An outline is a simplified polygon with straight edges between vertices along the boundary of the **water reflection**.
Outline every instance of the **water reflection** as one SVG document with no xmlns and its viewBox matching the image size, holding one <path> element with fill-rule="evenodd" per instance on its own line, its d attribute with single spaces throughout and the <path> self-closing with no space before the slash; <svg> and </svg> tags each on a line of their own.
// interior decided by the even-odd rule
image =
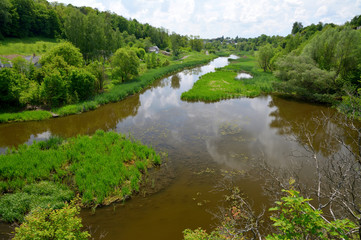
<svg viewBox="0 0 361 240">
<path fill-rule="evenodd" d="M 335 115 L 335 110 L 322 106 L 293 101 L 286 101 L 279 98 L 273 98 L 269 105 L 271 107 L 275 107 L 273 112 L 269 114 L 274 118 L 270 124 L 270 127 L 276 129 L 278 134 L 288 136 L 293 136 L 303 142 L 307 142 L 306 135 L 306 131 L 315 135 L 312 139 L 312 144 L 316 152 L 321 152 L 324 156 L 328 156 L 330 153 L 329 149 L 338 150 L 340 149 L 340 145 L 334 138 L 335 133 L 341 126 L 336 122 L 332 120 L 332 116 Z M 324 122 L 325 118 L 331 119 L 331 121 Z M 322 147 L 326 142 L 329 148 Z M 325 125 L 321 127 L 320 125 Z"/>
<path fill-rule="evenodd" d="M 181 78 L 180 78 L 179 74 L 176 74 L 172 76 L 171 79 L 171 87 L 174 89 L 179 89 L 180 87 L 180 82 Z"/>
</svg>

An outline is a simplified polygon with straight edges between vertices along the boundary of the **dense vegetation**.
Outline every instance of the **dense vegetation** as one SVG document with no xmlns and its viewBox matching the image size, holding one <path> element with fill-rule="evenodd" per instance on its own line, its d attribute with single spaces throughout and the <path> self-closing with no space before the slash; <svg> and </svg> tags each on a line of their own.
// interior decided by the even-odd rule
<svg viewBox="0 0 361 240">
<path fill-rule="evenodd" d="M 3 195 L 0 199 L 0 214 L 2 219 L 6 221 L 23 221 L 23 215 L 39 207 L 59 208 L 64 206 L 64 202 L 74 198 L 74 192 L 80 194 L 83 205 L 91 206 L 99 204 L 108 204 L 113 201 L 124 199 L 134 192 L 138 192 L 143 175 L 151 165 L 157 165 L 161 163 L 160 156 L 152 149 L 122 135 L 112 132 L 97 131 L 93 136 L 78 136 L 65 140 L 56 137 L 43 142 L 34 143 L 32 146 L 22 145 L 4 155 L 0 155 L 0 179 L 1 191 Z"/>
<path fill-rule="evenodd" d="M 361 30 L 358 28 L 361 24 L 361 16 L 356 16 L 351 21 L 339 26 L 334 24 L 325 24 L 321 23 L 315 24 L 305 27 L 299 21 L 293 24 L 292 33 L 285 37 L 262 35 L 256 38 L 221 38 L 208 40 L 204 47 L 212 52 L 221 51 L 217 54 L 225 55 L 236 51 L 249 51 L 250 55 L 255 55 L 259 66 L 266 72 L 273 72 L 276 77 L 282 81 L 273 82 L 273 92 L 280 95 L 308 101 L 321 103 L 338 106 L 339 110 L 347 114 L 355 116 L 359 116 L 361 111 L 359 91 L 360 87 L 361 66 L 359 63 L 361 59 L 361 46 L 360 42 L 361 34 Z"/>
<path fill-rule="evenodd" d="M 270 73 L 262 72 L 258 66 L 254 57 L 248 54 L 236 59 L 229 59 L 230 64 L 222 68 L 216 69 L 216 72 L 209 73 L 201 77 L 193 86 L 189 91 L 182 93 L 181 97 L 183 100 L 194 101 L 217 101 L 222 99 L 226 99 L 240 97 L 254 97 L 258 96 L 262 93 L 270 93 L 272 90 L 272 83 L 277 79 Z M 239 80 L 236 75 L 242 72 L 247 72 L 253 77 L 249 79 L 243 78 Z"/>
<path fill-rule="evenodd" d="M 86 231 L 83 230 L 83 226 L 81 222 L 81 218 L 79 216 L 80 209 L 73 201 L 70 205 L 66 203 L 62 209 L 42 208 L 38 208 L 31 212 L 31 214 L 27 215 L 23 224 L 15 229 L 15 235 L 14 240 L 43 239 L 52 239 L 57 240 L 70 239 L 85 240 L 90 238 L 90 234 Z"/>
<path fill-rule="evenodd" d="M 66 115 L 94 109 L 100 105 L 112 101 L 120 100 L 127 96 L 136 92 L 145 87 L 144 82 L 150 83 L 152 81 L 142 81 L 142 75 L 148 73 L 147 69 L 163 68 L 172 65 L 177 65 L 172 67 L 153 72 L 157 77 L 188 66 L 202 64 L 214 56 L 199 55 L 191 52 L 200 52 L 203 47 L 203 41 L 197 37 L 182 36 L 175 33 L 170 34 L 164 29 L 155 28 L 147 24 L 141 24 L 135 20 L 128 20 L 114 13 L 100 11 L 87 7 L 77 7 L 55 3 L 50 3 L 45 0 L 6 0 L 1 3 L 0 20 L 0 39 L 6 37 L 0 44 L 0 60 L 6 64 L 13 62 L 13 68 L 0 69 L 0 95 L 1 111 L 0 122 L 35 120 L 50 118 L 53 114 L 18 112 L 26 109 L 32 108 L 50 109 L 58 115 Z M 25 54 L 34 55 L 32 59 L 36 58 L 36 54 L 41 55 L 40 63 L 42 67 L 37 66 L 20 56 Z M 186 60 L 179 63 L 178 59 L 188 55 L 197 55 L 197 61 Z M 161 49 L 160 53 L 146 53 L 151 46 L 157 46 Z M 125 86 L 125 82 L 133 80 L 138 83 Z M 25 41 L 12 40 L 8 37 L 20 37 Z M 25 37 L 38 37 L 33 40 Z M 103 97 L 104 92 L 109 93 Z M 139 79 L 135 78 L 140 75 Z"/>
</svg>

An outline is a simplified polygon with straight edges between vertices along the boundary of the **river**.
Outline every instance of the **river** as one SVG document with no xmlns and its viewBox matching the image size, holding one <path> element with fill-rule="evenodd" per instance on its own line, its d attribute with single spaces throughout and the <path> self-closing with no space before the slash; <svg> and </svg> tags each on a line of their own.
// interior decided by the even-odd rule
<svg viewBox="0 0 361 240">
<path fill-rule="evenodd" d="M 96 209 L 95 213 L 89 210 L 83 210 L 81 214 L 85 225 L 91 227 L 91 231 L 96 239 L 101 235 L 106 235 L 101 239 L 182 239 L 182 231 L 187 228 L 201 227 L 210 230 L 216 221 L 209 212 L 215 212 L 222 201 L 224 192 L 214 191 L 215 187 L 225 176 L 234 175 L 237 185 L 252 201 L 257 209 L 263 205 L 270 206 L 270 201 L 263 189 L 264 178 L 257 167 L 260 161 L 265 161 L 270 167 L 287 169 L 292 165 L 291 154 L 294 150 L 302 150 L 302 146 L 297 141 L 290 141 L 290 137 L 299 133 L 295 125 L 310 122 L 311 117 L 334 114 L 334 110 L 327 107 L 286 100 L 271 96 L 225 100 L 214 103 L 186 102 L 180 99 L 181 93 L 190 89 L 200 76 L 228 64 L 227 58 L 221 57 L 204 66 L 183 71 L 157 81 L 150 87 L 120 102 L 108 104 L 96 110 L 76 115 L 36 122 L 0 124 L 0 151 L 4 152 L 6 148 L 47 138 L 52 135 L 70 137 L 79 134 L 92 134 L 98 129 L 128 133 L 144 143 L 152 146 L 158 151 L 166 152 L 168 156 L 161 168 L 150 171 L 147 187 L 136 196 L 126 202 Z M 0 229 L 3 234 L 9 231 L 8 225 L 2 224 Z M 325 129 L 319 133 L 327 134 Z"/>
</svg>

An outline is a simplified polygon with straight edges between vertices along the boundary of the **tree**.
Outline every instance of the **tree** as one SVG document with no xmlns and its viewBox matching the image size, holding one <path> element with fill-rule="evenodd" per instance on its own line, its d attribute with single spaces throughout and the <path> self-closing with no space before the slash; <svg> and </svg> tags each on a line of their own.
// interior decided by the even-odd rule
<svg viewBox="0 0 361 240">
<path fill-rule="evenodd" d="M 57 45 L 51 49 L 48 53 L 44 54 L 40 60 L 40 63 L 43 65 L 49 64 L 53 62 L 53 59 L 57 56 L 62 57 L 67 64 L 71 66 L 80 67 L 83 65 L 83 58 L 81 52 L 80 54 L 80 50 L 70 43 L 68 42 L 64 42 L 62 43 Z"/>
<path fill-rule="evenodd" d="M 78 100 L 82 101 L 87 99 L 95 94 L 95 85 L 96 81 L 95 76 L 86 70 L 84 69 L 73 69 L 70 73 L 68 77 L 68 78 L 70 82 L 70 88 L 69 90 L 72 95 L 77 96 Z"/>
<path fill-rule="evenodd" d="M 0 70 L 0 101 L 1 105 L 15 105 L 19 103 L 20 93 L 26 89 L 28 80 L 26 79 L 24 75 L 20 74 L 16 71 L 14 69 L 4 68 Z"/>
<path fill-rule="evenodd" d="M 297 20 L 293 25 L 292 30 L 292 34 L 295 34 L 299 32 L 303 29 L 303 26 L 301 22 L 297 22 Z"/>
<path fill-rule="evenodd" d="M 10 12 L 11 4 L 9 0 L 3 0 L 1 1 L 0 2 L 0 39 L 2 39 L 6 33 L 6 26 L 11 20 L 11 14 Z"/>
<path fill-rule="evenodd" d="M 179 52 L 181 41 L 181 36 L 175 33 L 173 33 L 170 37 L 171 43 L 173 54 L 176 58 L 180 53 L 180 50 Z"/>
<path fill-rule="evenodd" d="M 257 59 L 260 67 L 264 70 L 264 72 L 268 70 L 272 70 L 271 65 L 271 60 L 274 55 L 274 51 L 272 46 L 270 45 L 272 44 L 267 44 L 265 45 L 260 47 L 258 52 L 256 54 Z"/>
<path fill-rule="evenodd" d="M 334 102 L 333 96 L 338 88 L 333 81 L 335 73 L 320 69 L 311 58 L 303 56 L 296 56 L 288 55 L 281 58 L 276 62 L 277 68 L 275 75 L 283 81 L 281 82 L 273 83 L 276 90 L 285 94 L 311 101 L 330 103 Z"/>
<path fill-rule="evenodd" d="M 45 103 L 49 105 L 54 107 L 58 107 L 67 102 L 68 92 L 68 83 L 62 76 L 58 71 L 56 71 L 50 75 L 46 76 L 41 86 L 42 90 L 42 95 L 45 101 Z"/>
<path fill-rule="evenodd" d="M 113 77 L 119 77 L 121 78 L 121 82 L 123 82 L 130 79 L 138 74 L 139 63 L 139 59 L 136 54 L 133 50 L 124 48 L 121 48 L 116 51 L 111 59 L 111 63 L 113 75 Z"/>
</svg>

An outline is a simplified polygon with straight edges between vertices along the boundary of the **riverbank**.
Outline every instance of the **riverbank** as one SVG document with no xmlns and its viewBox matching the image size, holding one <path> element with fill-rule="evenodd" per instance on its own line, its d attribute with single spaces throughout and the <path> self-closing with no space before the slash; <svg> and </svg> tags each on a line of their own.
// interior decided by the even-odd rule
<svg viewBox="0 0 361 240">
<path fill-rule="evenodd" d="M 58 117 L 81 113 L 96 109 L 102 105 L 112 102 L 116 102 L 122 100 L 127 97 L 138 92 L 147 87 L 156 80 L 161 78 L 169 74 L 180 71 L 187 68 L 205 64 L 217 57 L 216 55 L 207 55 L 193 52 L 188 54 L 188 57 L 182 60 L 171 61 L 169 66 L 148 70 L 133 80 L 131 81 L 115 85 L 108 91 L 96 96 L 91 100 L 83 102 L 77 104 L 67 105 L 60 108 L 52 109 L 49 111 L 42 110 L 30 111 L 26 111 L 14 113 L 4 113 L 0 114 L 0 123 L 26 121 L 51 119 L 53 117 Z"/>
<path fill-rule="evenodd" d="M 46 141 L 35 143 L 31 145 L 20 145 L 17 150 L 13 149 L 4 155 L 0 155 L 0 187 L 2 194 L 0 201 L 0 216 L 2 220 L 9 222 L 22 222 L 25 215 L 38 207 L 49 208 L 60 208 L 64 206 L 64 202 L 72 200 L 76 195 L 80 196 L 82 205 L 88 207 L 95 207 L 99 205 L 108 205 L 113 202 L 123 200 L 139 190 L 140 185 L 149 168 L 161 164 L 161 158 L 153 149 L 123 135 L 113 132 L 106 132 L 99 130 L 92 136 L 80 136 L 64 139 L 55 136 Z"/>
</svg>

